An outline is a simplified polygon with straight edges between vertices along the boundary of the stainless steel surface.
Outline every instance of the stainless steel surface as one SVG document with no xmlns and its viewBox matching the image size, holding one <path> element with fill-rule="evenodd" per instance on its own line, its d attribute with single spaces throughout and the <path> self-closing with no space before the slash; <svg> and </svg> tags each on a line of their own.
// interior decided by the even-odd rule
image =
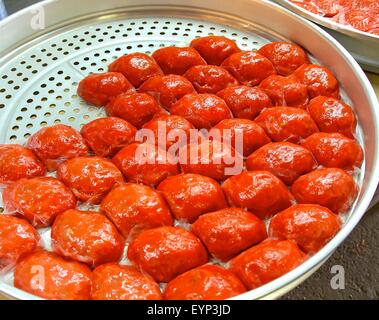
<svg viewBox="0 0 379 320">
<path fill-rule="evenodd" d="M 84 123 L 103 114 L 102 110 L 88 106 L 76 96 L 76 86 L 80 78 L 92 71 L 103 71 L 111 60 L 123 54 L 134 51 L 150 52 L 163 45 L 176 44 L 187 44 L 193 37 L 211 34 L 223 34 L 236 40 L 242 48 L 255 48 L 269 41 L 285 38 L 300 44 L 335 72 L 348 99 L 354 104 L 361 126 L 360 138 L 366 149 L 366 161 L 360 177 L 362 191 L 341 232 L 322 250 L 299 267 L 286 275 L 262 287 L 237 297 L 241 299 L 275 298 L 292 288 L 319 267 L 352 230 L 366 210 L 373 195 L 378 179 L 378 134 L 377 127 L 379 106 L 370 84 L 362 71 L 349 54 L 332 38 L 309 22 L 267 1 L 242 0 L 223 3 L 222 14 L 218 0 L 201 1 L 192 0 L 190 8 L 185 0 L 174 0 L 159 1 L 135 0 L 131 1 L 115 0 L 104 2 L 64 0 L 43 2 L 47 28 L 37 32 L 30 27 L 31 9 L 26 9 L 0 23 L 0 32 L 3 38 L 0 56 L 0 121 L 0 142 L 16 142 L 23 143 L 28 136 L 43 126 L 61 122 L 78 128 Z M 12 287 L 10 275 L 0 283 L 0 290 L 16 298 L 24 299 L 33 297 Z M 48 243 L 48 230 L 43 230 L 44 238 Z"/>
<path fill-rule="evenodd" d="M 373 72 L 379 73 L 379 36 L 377 35 L 367 33 L 335 22 L 331 20 L 312 13 L 298 6 L 287 0 L 273 0 L 303 17 L 308 19 L 320 25 L 335 38 L 349 51 L 365 70 Z"/>
</svg>

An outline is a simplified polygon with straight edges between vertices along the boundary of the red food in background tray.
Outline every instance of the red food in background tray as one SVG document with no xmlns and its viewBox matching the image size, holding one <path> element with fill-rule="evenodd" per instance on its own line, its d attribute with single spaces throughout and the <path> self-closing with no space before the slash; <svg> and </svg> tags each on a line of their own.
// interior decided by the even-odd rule
<svg viewBox="0 0 379 320">
<path fill-rule="evenodd" d="M 329 0 L 289 0 L 293 3 L 313 13 L 330 19 L 336 22 L 353 28 L 365 32 L 379 35 L 379 2 L 375 0 L 337 0 L 333 1 Z"/>
</svg>

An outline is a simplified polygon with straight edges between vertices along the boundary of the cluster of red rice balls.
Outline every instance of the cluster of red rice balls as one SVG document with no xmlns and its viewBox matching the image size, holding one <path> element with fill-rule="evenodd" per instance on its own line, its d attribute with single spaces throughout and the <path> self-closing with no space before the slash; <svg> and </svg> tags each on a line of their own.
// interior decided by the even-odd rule
<svg viewBox="0 0 379 320">
<path fill-rule="evenodd" d="M 255 51 L 241 51 L 232 40 L 217 35 L 192 40 L 190 47 L 164 47 L 151 54 L 135 53 L 122 56 L 109 66 L 109 72 L 89 75 L 79 83 L 78 94 L 90 104 L 105 108 L 109 117 L 97 119 L 85 125 L 80 133 L 65 124 L 43 128 L 30 137 L 26 145 L 0 145 L 0 182 L 7 185 L 2 195 L 5 212 L 0 218 L 0 265 L 3 270 L 15 265 L 14 286 L 41 297 L 53 299 L 225 299 L 258 287 L 290 271 L 325 245 L 341 229 L 340 215 L 349 209 L 357 196 L 358 188 L 352 176 L 363 160 L 363 151 L 354 138 L 356 119 L 351 107 L 339 100 L 339 85 L 332 72 L 323 66 L 311 64 L 303 49 L 292 43 L 272 42 Z M 232 176 L 225 175 L 226 163 L 216 164 L 211 161 L 218 156 L 216 149 L 209 153 L 209 163 L 175 165 L 168 163 L 142 164 L 136 153 L 135 133 L 141 128 L 156 130 L 158 121 L 165 122 L 168 129 L 221 129 L 242 130 L 243 134 L 245 168 L 242 173 Z M 44 250 L 36 228 L 51 226 L 52 252 Z M 78 203 L 101 204 L 98 212 L 77 210 Z M 147 149 L 157 160 L 166 155 L 167 151 L 152 145 Z M 35 265 L 42 267 L 43 285 L 35 285 Z M 118 264 L 125 255 L 133 265 Z M 217 140 L 209 140 L 210 147 L 224 142 Z M 56 171 L 56 177 L 44 176 L 47 171 Z M 158 283 L 168 283 L 162 291 Z M 129 247 L 124 255 L 125 243 Z"/>
</svg>

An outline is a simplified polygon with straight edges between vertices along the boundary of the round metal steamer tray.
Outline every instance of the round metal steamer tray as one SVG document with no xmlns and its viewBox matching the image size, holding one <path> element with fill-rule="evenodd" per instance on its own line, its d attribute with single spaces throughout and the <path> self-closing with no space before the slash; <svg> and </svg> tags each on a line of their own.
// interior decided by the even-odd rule
<svg viewBox="0 0 379 320">
<path fill-rule="evenodd" d="M 273 0 L 296 13 L 320 25 L 346 48 L 355 58 L 365 70 L 373 72 L 379 73 L 379 35 L 370 34 L 335 22 L 328 18 L 323 17 L 308 11 L 287 0 Z"/>
<path fill-rule="evenodd" d="M 86 105 L 76 94 L 77 83 L 90 72 L 104 72 L 111 61 L 124 54 L 139 51 L 150 53 L 162 46 L 179 45 L 188 45 L 193 38 L 211 34 L 227 36 L 235 40 L 242 49 L 255 49 L 273 40 L 288 40 L 296 42 L 306 49 L 321 63 L 332 69 L 340 82 L 344 97 L 354 106 L 360 125 L 358 136 L 365 149 L 365 163 L 357 179 L 361 187 L 360 195 L 352 209 L 346 216 L 344 227 L 324 248 L 293 271 L 259 288 L 238 296 L 233 299 L 271 299 L 280 297 L 303 281 L 319 268 L 349 234 L 367 209 L 379 179 L 378 154 L 378 102 L 371 86 L 363 72 L 349 53 L 328 34 L 313 24 L 280 6 L 267 1 L 242 0 L 228 1 L 210 0 L 128 0 L 93 1 L 89 0 L 68 0 L 60 1 L 51 0 L 42 2 L 46 26 L 45 30 L 35 31 L 30 26 L 31 19 L 41 10 L 41 5 L 32 6 L 0 22 L 1 45 L 0 54 L 0 143 L 25 143 L 26 139 L 42 127 L 60 123 L 68 124 L 78 129 L 84 124 L 105 114 L 103 109 Z M 39 299 L 12 286 L 12 273 L 0 278 L 0 291 L 9 298 L 24 299 Z M 41 229 L 41 233 L 48 246 L 49 229 Z"/>
</svg>

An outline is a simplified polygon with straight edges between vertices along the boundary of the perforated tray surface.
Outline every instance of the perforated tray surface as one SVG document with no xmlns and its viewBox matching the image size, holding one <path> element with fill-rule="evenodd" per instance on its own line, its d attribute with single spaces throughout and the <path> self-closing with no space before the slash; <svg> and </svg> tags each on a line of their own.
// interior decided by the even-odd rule
<svg viewBox="0 0 379 320">
<path fill-rule="evenodd" d="M 24 144 L 30 136 L 43 127 L 60 123 L 69 125 L 79 130 L 86 123 L 99 117 L 105 116 L 104 108 L 99 108 L 88 105 L 78 97 L 76 93 L 78 82 L 89 73 L 106 71 L 109 64 L 122 55 L 134 52 L 143 52 L 150 54 L 160 47 L 171 46 L 188 46 L 193 38 L 211 35 L 223 35 L 236 41 L 239 47 L 246 50 L 256 49 L 269 42 L 284 39 L 279 36 L 247 21 L 216 16 L 209 20 L 191 17 L 188 13 L 182 11 L 162 12 L 156 10 L 150 14 L 138 11 L 91 18 L 70 24 L 32 41 L 15 50 L 9 55 L 0 59 L 0 143 L 13 143 Z M 45 248 L 50 249 L 50 228 L 39 229 Z M 9 285 L 13 285 L 13 276 L 11 271 L 0 279 Z M 0 196 L 0 213 L 4 211 Z M 347 96 L 342 92 L 344 99 L 348 100 Z"/>
<path fill-rule="evenodd" d="M 4 64 L 0 62 L 0 143 L 15 143 L 24 144 L 29 137 L 43 127 L 61 123 L 70 125 L 77 129 L 86 123 L 94 119 L 105 115 L 104 109 L 87 105 L 76 93 L 78 82 L 89 73 L 106 71 L 108 64 L 120 56 L 134 52 L 144 52 L 149 54 L 161 47 L 174 45 L 179 46 L 188 45 L 192 38 L 215 34 L 229 37 L 236 41 L 241 48 L 250 49 L 255 49 L 272 40 L 251 32 L 244 32 L 232 27 L 192 19 L 176 18 L 168 16 L 157 18 L 136 18 L 129 16 L 103 22 L 95 20 L 84 25 L 69 28 L 46 40 L 35 41 L 27 49 L 17 53 Z"/>
</svg>

